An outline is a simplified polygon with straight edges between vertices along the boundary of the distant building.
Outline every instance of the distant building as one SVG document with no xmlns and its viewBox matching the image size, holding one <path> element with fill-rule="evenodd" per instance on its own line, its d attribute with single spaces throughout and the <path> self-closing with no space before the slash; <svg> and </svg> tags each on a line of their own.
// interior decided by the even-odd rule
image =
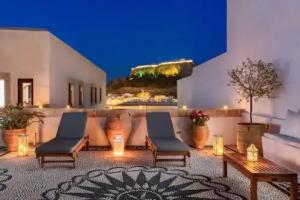
<svg viewBox="0 0 300 200">
<path fill-rule="evenodd" d="M 131 68 L 131 72 L 132 71 L 137 69 L 158 67 L 160 65 L 169 65 L 180 64 L 184 64 L 188 63 L 193 64 L 193 60 L 179 59 L 181 60 L 179 60 L 164 62 L 157 64 L 143 65 L 139 65 L 135 67 Z"/>
<path fill-rule="evenodd" d="M 87 59 L 48 31 L 41 29 L 2 29 L 0 31 L 0 106 L 19 103 L 29 107 L 33 106 L 66 107 L 67 104 L 73 107 L 101 107 L 105 105 L 106 97 L 106 73 Z"/>
<path fill-rule="evenodd" d="M 180 59 L 180 60 L 171 61 L 159 63 L 160 64 L 141 65 L 131 68 L 131 76 L 136 76 L 141 77 L 147 75 L 155 76 L 156 75 L 176 76 L 180 76 L 178 77 L 181 78 L 191 75 L 194 64 L 193 60 Z"/>
</svg>

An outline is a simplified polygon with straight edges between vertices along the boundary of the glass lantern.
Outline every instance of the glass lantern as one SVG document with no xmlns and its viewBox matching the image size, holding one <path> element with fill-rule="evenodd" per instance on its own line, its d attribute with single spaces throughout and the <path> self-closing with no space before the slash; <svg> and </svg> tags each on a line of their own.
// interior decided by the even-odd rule
<svg viewBox="0 0 300 200">
<path fill-rule="evenodd" d="M 213 154 L 214 154 L 218 156 L 219 156 L 223 155 L 224 151 L 224 140 L 222 135 L 214 135 L 213 138 Z"/>
<path fill-rule="evenodd" d="M 124 147 L 125 147 L 123 135 L 119 134 L 118 134 L 114 136 L 113 143 L 113 155 L 116 156 L 123 156 L 124 154 Z"/>
<path fill-rule="evenodd" d="M 258 149 L 254 146 L 256 145 L 252 144 L 247 148 L 247 160 L 252 162 L 256 162 L 258 159 Z"/>
<path fill-rule="evenodd" d="M 18 156 L 27 156 L 28 154 L 28 135 L 26 134 L 20 134 L 18 137 Z"/>
</svg>

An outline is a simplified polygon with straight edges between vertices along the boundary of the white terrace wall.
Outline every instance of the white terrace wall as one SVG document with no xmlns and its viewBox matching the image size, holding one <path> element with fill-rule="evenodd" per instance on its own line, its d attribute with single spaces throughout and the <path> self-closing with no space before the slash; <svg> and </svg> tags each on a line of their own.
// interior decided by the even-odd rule
<svg viewBox="0 0 300 200">
<path fill-rule="evenodd" d="M 45 113 L 44 123 L 42 124 L 35 123 L 26 129 L 29 136 L 29 143 L 40 142 L 47 142 L 56 136 L 57 131 L 61 118 L 63 112 L 78 112 L 86 111 L 89 115 L 86 128 L 86 133 L 90 138 L 89 142 L 91 146 L 110 146 L 105 132 L 105 125 L 107 117 L 112 110 L 82 109 L 60 109 L 45 108 L 41 109 L 34 109 Z M 191 129 L 192 125 L 189 116 L 190 110 L 165 109 L 163 110 L 159 110 L 126 110 L 132 115 L 132 128 L 128 142 L 128 146 L 144 146 L 145 142 L 145 138 L 148 133 L 147 131 L 146 116 L 145 118 L 146 112 L 151 112 L 160 111 L 170 112 L 172 119 L 175 133 L 178 139 L 182 140 L 188 144 L 192 145 L 191 134 Z M 241 121 L 241 110 L 218 110 L 213 109 L 205 111 L 211 115 L 211 117 L 208 123 L 210 135 L 206 145 L 213 145 L 213 135 L 224 135 L 224 145 L 235 145 L 236 141 L 236 124 Z M 0 138 L 0 147 L 4 145 L 1 136 Z"/>
<path fill-rule="evenodd" d="M 49 103 L 49 47 L 48 32 L 43 30 L 9 29 L 0 29 L 0 75 L 6 74 L 3 79 L 7 79 L 6 84 L 9 84 L 8 92 L 7 96 L 8 96 L 6 104 L 16 104 L 18 100 L 17 91 L 18 78 L 34 78 L 34 103 L 41 102 Z"/>
<path fill-rule="evenodd" d="M 299 10 L 300 6 L 300 0 L 227 0 L 227 7 L 228 14 L 227 19 L 227 32 L 228 36 L 227 52 L 199 66 L 195 67 L 192 76 L 186 78 L 178 81 L 178 91 L 179 105 L 187 105 L 191 107 L 220 107 L 226 104 L 232 107 L 242 107 L 247 109 L 249 107 L 245 103 L 239 104 L 235 103 L 236 95 L 232 89 L 227 86 L 228 82 L 228 78 L 227 73 L 229 69 L 238 65 L 247 58 L 258 59 L 262 59 L 267 62 L 272 62 L 280 71 L 283 82 L 283 88 L 277 93 L 275 98 L 271 100 L 263 99 L 256 103 L 254 110 L 256 114 L 264 115 L 274 117 L 284 118 L 287 109 L 299 110 L 300 106 L 300 37 L 300 14 Z"/>
<path fill-rule="evenodd" d="M 37 137 L 40 142 L 46 142 L 55 137 L 61 117 L 63 112 L 85 111 L 89 112 L 89 116 L 86 128 L 86 134 L 88 134 L 90 138 L 90 146 L 109 146 L 109 144 L 105 132 L 105 124 L 107 116 L 113 110 L 79 109 L 73 109 L 69 110 L 65 109 L 46 109 L 38 110 L 45 113 L 46 117 L 43 125 L 34 124 L 28 127 L 27 132 L 30 137 L 30 142 L 34 141 L 35 132 L 40 137 Z M 213 139 L 213 135 L 224 135 L 224 143 L 227 145 L 234 145 L 236 142 L 236 133 L 235 128 L 237 123 L 241 122 L 241 110 L 207 110 L 211 117 L 208 123 L 210 134 L 208 141 L 205 145 L 212 145 Z M 131 114 L 132 120 L 132 128 L 128 143 L 129 146 L 144 146 L 147 133 L 146 112 L 155 112 L 156 110 L 126 110 Z M 161 111 L 170 112 L 172 118 L 174 129 L 178 138 L 184 141 L 188 144 L 192 145 L 191 134 L 191 129 L 192 125 L 189 116 L 190 110 L 183 110 L 171 109 L 169 110 L 157 110 L 161 112 Z"/>
<path fill-rule="evenodd" d="M 53 107 L 64 107 L 68 102 L 68 83 L 70 82 L 74 84 L 75 90 L 75 107 L 77 107 L 79 102 L 79 84 L 84 84 L 84 107 L 90 107 L 90 90 L 91 86 L 97 87 L 97 102 L 99 103 L 92 106 L 97 107 L 104 107 L 106 100 L 106 73 L 99 68 L 66 44 L 50 33 L 49 32 L 50 42 L 50 105 Z M 99 89 L 101 86 L 102 96 L 101 103 L 100 100 Z"/>
</svg>

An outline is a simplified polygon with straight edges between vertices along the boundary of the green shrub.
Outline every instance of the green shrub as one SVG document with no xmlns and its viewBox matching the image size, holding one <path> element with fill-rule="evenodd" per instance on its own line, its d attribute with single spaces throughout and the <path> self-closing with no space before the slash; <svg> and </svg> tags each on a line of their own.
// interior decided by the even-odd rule
<svg viewBox="0 0 300 200">
<path fill-rule="evenodd" d="M 21 106 L 17 105 L 18 106 L 8 105 L 0 110 L 0 128 L 4 130 L 21 129 L 23 129 L 35 122 L 39 122 L 43 123 L 43 117 L 44 117 L 43 113 L 35 111 L 31 111 L 27 109 L 25 109 Z"/>
</svg>

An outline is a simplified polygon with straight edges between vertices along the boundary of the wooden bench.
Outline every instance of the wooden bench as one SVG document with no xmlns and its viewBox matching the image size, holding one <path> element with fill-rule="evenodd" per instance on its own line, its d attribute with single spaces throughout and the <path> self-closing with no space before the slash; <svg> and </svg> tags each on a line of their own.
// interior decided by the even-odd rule
<svg viewBox="0 0 300 200">
<path fill-rule="evenodd" d="M 262 182 L 291 182 L 290 200 L 297 200 L 297 174 L 277 165 L 269 160 L 263 158 L 259 158 L 257 162 L 248 161 L 245 155 L 237 153 L 224 153 L 223 160 L 223 177 L 227 177 L 227 165 L 228 163 L 250 179 L 250 185 L 251 183 L 250 192 L 250 200 L 257 200 L 257 182 L 261 181 Z"/>
</svg>

